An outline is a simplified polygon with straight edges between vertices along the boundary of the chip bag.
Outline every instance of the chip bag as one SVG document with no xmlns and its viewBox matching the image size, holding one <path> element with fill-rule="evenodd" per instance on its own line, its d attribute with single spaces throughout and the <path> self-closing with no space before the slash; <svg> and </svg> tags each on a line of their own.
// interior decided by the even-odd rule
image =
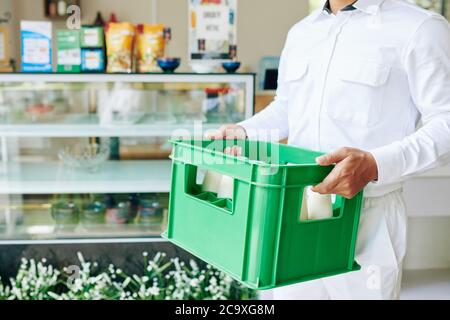
<svg viewBox="0 0 450 320">
<path fill-rule="evenodd" d="M 151 25 L 144 24 L 140 24 L 137 28 L 137 37 L 136 41 L 137 49 L 137 71 L 141 73 L 152 72 L 158 70 L 157 59 L 163 57 L 165 49 L 164 32 L 164 25 L 159 24 Z"/>
<path fill-rule="evenodd" d="M 133 55 L 135 35 L 135 28 L 133 24 L 124 22 L 125 23 L 109 23 L 106 27 L 107 64 L 107 72 L 112 73 L 131 73 L 133 65 Z"/>
</svg>

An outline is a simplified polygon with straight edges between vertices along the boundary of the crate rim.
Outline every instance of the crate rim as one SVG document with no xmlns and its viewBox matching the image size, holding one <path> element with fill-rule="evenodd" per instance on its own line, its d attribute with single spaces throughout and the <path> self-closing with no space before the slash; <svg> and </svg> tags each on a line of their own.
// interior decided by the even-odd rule
<svg viewBox="0 0 450 320">
<path fill-rule="evenodd" d="M 183 139 L 169 139 L 169 142 L 174 145 L 192 148 L 203 153 L 207 153 L 227 159 L 235 161 L 240 161 L 244 164 L 248 164 L 255 165 L 262 167 L 271 168 L 297 168 L 320 167 L 334 167 L 334 165 L 326 166 L 321 166 L 316 163 L 306 163 L 298 164 L 294 163 L 286 164 L 273 164 L 267 163 L 262 161 L 252 160 L 246 157 L 235 156 L 227 154 L 222 151 L 214 150 L 207 149 L 197 145 L 188 143 L 188 142 L 203 141 L 232 141 L 230 140 L 219 139 L 215 140 L 201 140 L 191 139 L 187 140 Z M 293 146 L 300 150 L 305 151 L 312 152 L 324 155 L 326 153 Z M 173 160 L 184 162 L 182 159 L 174 158 L 173 153 L 168 157 Z M 276 145 L 284 145 L 279 143 L 274 142 L 270 142 L 271 144 Z M 252 142 L 258 142 L 257 140 Z"/>
</svg>

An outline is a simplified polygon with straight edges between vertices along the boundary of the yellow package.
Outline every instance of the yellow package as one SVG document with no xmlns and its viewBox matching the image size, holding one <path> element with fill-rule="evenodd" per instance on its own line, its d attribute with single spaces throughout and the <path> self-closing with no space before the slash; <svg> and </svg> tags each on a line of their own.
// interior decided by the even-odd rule
<svg viewBox="0 0 450 320">
<path fill-rule="evenodd" d="M 151 25 L 144 24 L 140 24 L 137 28 L 137 37 L 136 41 L 137 49 L 137 71 L 141 73 L 152 72 L 158 70 L 157 59 L 163 57 L 165 48 L 164 33 L 164 25 L 159 24 Z"/>
<path fill-rule="evenodd" d="M 133 24 L 124 22 L 125 23 L 109 23 L 106 27 L 107 72 L 112 73 L 131 73 L 133 70 L 133 55 L 135 36 L 135 28 Z"/>
</svg>

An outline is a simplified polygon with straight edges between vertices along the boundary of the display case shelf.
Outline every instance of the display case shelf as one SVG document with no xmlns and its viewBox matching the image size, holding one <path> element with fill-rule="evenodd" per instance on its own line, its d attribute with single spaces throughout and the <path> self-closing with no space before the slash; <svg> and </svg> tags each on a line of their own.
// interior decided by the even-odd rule
<svg viewBox="0 0 450 320">
<path fill-rule="evenodd" d="M 103 164 L 97 173 L 91 173 L 81 170 L 70 170 L 61 163 L 56 162 L 44 163 L 5 163 L 0 165 L 0 194 L 66 194 L 89 193 L 165 193 L 170 191 L 170 184 L 171 162 L 167 160 L 151 160 L 147 161 L 109 161 Z"/>
<path fill-rule="evenodd" d="M 15 73 L 4 73 L 0 74 L 0 81 L 9 82 L 28 82 L 32 81 L 47 82 L 104 82 L 119 81 L 124 82 L 128 81 L 139 82 L 151 82 L 168 83 L 183 82 L 188 83 L 201 82 L 205 83 L 220 82 L 242 82 L 243 78 L 249 80 L 249 84 L 252 84 L 255 73 L 236 73 L 232 74 L 223 72 L 211 73 L 198 73 L 186 72 L 164 73 L 160 72 L 148 73 L 82 73 L 78 74 L 72 73 L 37 73 L 17 72 Z"/>
<path fill-rule="evenodd" d="M 0 241 L 34 240 L 47 241 L 57 241 L 71 239 L 71 240 L 87 238 L 94 239 L 104 239 L 113 236 L 116 238 L 152 238 L 159 237 L 162 232 L 161 227 L 156 227 L 152 228 L 144 226 L 136 225 L 110 226 L 106 225 L 95 227 L 91 227 L 87 229 L 81 226 L 78 226 L 71 231 L 58 231 L 54 225 L 37 225 L 33 226 L 16 226 L 13 231 L 14 232 L 9 233 L 5 230 L 0 229 Z"/>
<path fill-rule="evenodd" d="M 218 128 L 222 124 L 204 124 L 200 122 L 196 124 L 165 124 L 145 123 L 146 121 L 131 125 L 113 125 L 87 124 L 82 122 L 76 123 L 54 124 L 28 124 L 0 125 L 0 137 L 31 137 L 54 138 L 81 137 L 170 137 L 174 135 L 190 135 L 199 137 L 206 131 Z"/>
<path fill-rule="evenodd" d="M 121 237 L 111 236 L 113 237 L 95 238 L 89 237 L 81 238 L 79 237 L 63 239 L 56 238 L 52 239 L 19 239 L 21 238 L 13 239 L 0 239 L 0 245 L 6 246 L 9 245 L 56 245 L 67 244 L 71 245 L 76 244 L 110 244 L 133 243 L 144 243 L 165 242 L 169 241 L 159 236 L 137 237 Z"/>
</svg>

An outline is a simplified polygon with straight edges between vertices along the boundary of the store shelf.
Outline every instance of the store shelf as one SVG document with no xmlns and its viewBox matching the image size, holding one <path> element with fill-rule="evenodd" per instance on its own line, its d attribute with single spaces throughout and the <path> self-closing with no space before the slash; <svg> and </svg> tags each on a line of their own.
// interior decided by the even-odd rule
<svg viewBox="0 0 450 320">
<path fill-rule="evenodd" d="M 162 231 L 161 227 L 148 227 L 139 225 L 130 224 L 126 225 L 119 225 L 115 226 L 109 225 L 105 225 L 94 227 L 87 227 L 80 225 L 74 227 L 73 230 L 67 230 L 63 231 L 59 230 L 53 225 L 16 226 L 11 234 L 0 227 L 0 244 L 2 244 L 6 241 L 53 241 L 80 241 L 84 239 L 115 239 L 116 242 L 124 241 L 124 239 L 143 238 L 160 238 Z"/>
<path fill-rule="evenodd" d="M 0 137 L 39 137 L 52 138 L 83 137 L 158 137 L 185 136 L 201 136 L 207 130 L 217 129 L 222 124 L 206 123 L 199 121 L 194 121 L 187 123 L 156 123 L 147 117 L 145 117 L 137 123 L 124 125 L 116 124 L 104 125 L 99 123 L 97 117 L 87 115 L 69 116 L 62 123 L 46 124 L 40 123 L 18 124 L 0 124 Z"/>
<path fill-rule="evenodd" d="M 136 225 L 110 226 L 106 225 L 97 227 L 92 227 L 86 228 L 82 226 L 78 226 L 71 231 L 59 231 L 53 226 L 42 226 L 36 225 L 34 226 L 24 226 L 16 227 L 14 231 L 14 237 L 22 239 L 28 238 L 38 240 L 38 239 L 43 240 L 69 239 L 98 238 L 112 237 L 116 238 L 139 237 L 159 237 L 162 232 L 161 228 L 154 228 L 152 229 L 147 227 Z M 0 241 L 6 239 L 13 240 L 5 233 L 0 233 Z"/>
<path fill-rule="evenodd" d="M 89 238 L 81 239 L 83 238 L 69 239 L 30 239 L 26 240 L 22 239 L 14 240 L 0 240 L 0 246 L 11 245 L 49 245 L 72 244 L 111 244 L 134 243 L 144 243 L 165 242 L 169 242 L 164 238 L 157 236 L 153 237 L 141 237 L 133 238 L 129 237 L 125 238 Z"/>
<path fill-rule="evenodd" d="M 193 73 L 158 73 L 138 74 L 134 73 L 130 74 L 109 74 L 105 73 L 95 74 L 46 73 L 4 73 L 0 75 L 0 82 L 9 82 L 24 83 L 32 81 L 41 82 L 99 82 L 103 83 L 114 82 L 141 82 L 164 83 L 190 83 L 195 82 L 200 83 L 231 82 L 248 83 L 250 89 L 253 90 L 254 73 L 237 73 L 233 74 L 223 73 L 211 73 L 207 74 Z"/>
<path fill-rule="evenodd" d="M 148 161 L 110 161 L 103 164 L 97 173 L 91 173 L 81 170 L 69 170 L 59 162 L 47 163 L 8 163 L 0 165 L 0 194 L 31 194 L 104 193 L 157 193 L 169 192 L 170 188 L 171 164 L 170 160 L 150 160 Z"/>
</svg>

